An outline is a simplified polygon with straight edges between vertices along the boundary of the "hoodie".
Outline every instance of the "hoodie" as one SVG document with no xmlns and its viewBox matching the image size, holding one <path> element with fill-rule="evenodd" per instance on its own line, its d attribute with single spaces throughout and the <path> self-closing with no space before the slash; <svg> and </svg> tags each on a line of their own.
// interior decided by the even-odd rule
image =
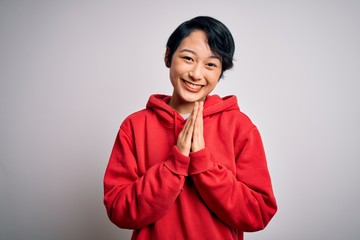
<svg viewBox="0 0 360 240">
<path fill-rule="evenodd" d="M 235 96 L 220 97 L 216 95 L 207 96 L 204 105 L 203 115 L 205 148 L 186 156 L 181 153 L 176 146 L 177 138 L 186 121 L 182 116 L 168 105 L 171 96 L 157 94 L 150 96 L 146 108 L 130 115 L 122 123 L 117 135 L 104 176 L 104 203 L 110 220 L 120 228 L 133 229 L 132 239 L 190 239 L 243 239 L 243 232 L 262 230 L 267 225 L 275 213 L 277 208 L 262 142 L 258 129 L 245 114 L 240 111 Z"/>
</svg>

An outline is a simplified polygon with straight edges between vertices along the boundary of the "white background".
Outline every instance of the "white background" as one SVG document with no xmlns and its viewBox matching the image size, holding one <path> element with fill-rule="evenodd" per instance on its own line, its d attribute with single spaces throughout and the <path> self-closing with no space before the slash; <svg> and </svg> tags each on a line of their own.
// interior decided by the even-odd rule
<svg viewBox="0 0 360 240">
<path fill-rule="evenodd" d="M 347 0 L 247 1 L 231 0 L 213 1 L 50 1 L 0 0 L 0 7 L 0 196 L 0 239 L 129 239 L 130 231 L 119 229 L 108 220 L 102 201 L 103 194 L 102 179 L 119 125 L 127 115 L 144 107 L 150 94 L 157 93 L 171 94 L 172 89 L 168 77 L 168 71 L 163 62 L 166 41 L 173 30 L 182 22 L 198 15 L 209 15 L 219 19 L 229 27 L 236 41 L 236 61 L 233 70 L 227 72 L 214 93 L 225 95 L 234 94 L 238 96 L 240 107 L 254 122 L 262 133 L 279 208 L 278 212 L 264 231 L 246 234 L 246 240 L 256 239 L 277 240 L 360 239 L 359 213 L 360 191 L 359 163 L 360 159 L 360 95 L 360 2 Z"/>
</svg>

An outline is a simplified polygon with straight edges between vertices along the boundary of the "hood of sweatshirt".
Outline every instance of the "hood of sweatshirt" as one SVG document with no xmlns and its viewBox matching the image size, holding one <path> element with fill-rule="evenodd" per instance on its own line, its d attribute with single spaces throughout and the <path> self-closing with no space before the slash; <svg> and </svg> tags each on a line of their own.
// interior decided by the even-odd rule
<svg viewBox="0 0 360 240">
<path fill-rule="evenodd" d="M 160 118 L 163 123 L 169 127 L 175 127 L 175 134 L 178 134 L 177 126 L 183 125 L 185 121 L 179 113 L 167 104 L 170 100 L 171 96 L 159 94 L 155 94 L 150 96 L 146 106 L 147 109 L 152 110 Z M 226 111 L 239 110 L 239 106 L 238 105 L 236 96 L 232 95 L 221 98 L 220 96 L 216 95 L 208 95 L 204 103 L 203 118 L 205 119 L 210 116 L 216 114 Z"/>
</svg>

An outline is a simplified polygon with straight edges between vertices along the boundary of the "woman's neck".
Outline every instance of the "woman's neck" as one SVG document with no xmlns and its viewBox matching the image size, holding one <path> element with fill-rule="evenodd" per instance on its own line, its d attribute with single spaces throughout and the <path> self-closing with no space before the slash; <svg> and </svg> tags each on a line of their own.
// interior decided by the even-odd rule
<svg viewBox="0 0 360 240">
<path fill-rule="evenodd" d="M 182 101 L 179 99 L 177 99 L 173 96 L 172 96 L 168 104 L 171 107 L 179 113 L 182 114 L 190 114 L 194 107 L 195 102 L 188 102 Z"/>
</svg>

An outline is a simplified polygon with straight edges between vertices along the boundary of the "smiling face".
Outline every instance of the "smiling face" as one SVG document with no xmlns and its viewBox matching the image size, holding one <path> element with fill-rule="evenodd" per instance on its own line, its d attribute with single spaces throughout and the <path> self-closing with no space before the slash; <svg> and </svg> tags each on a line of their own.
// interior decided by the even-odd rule
<svg viewBox="0 0 360 240">
<path fill-rule="evenodd" d="M 216 86 L 220 77 L 222 69 L 222 64 L 219 56 L 213 53 L 208 45 L 206 36 L 204 32 L 199 30 L 194 30 L 189 36 L 184 39 L 173 54 L 169 68 L 170 68 L 170 79 L 174 89 L 169 105 L 180 113 L 190 113 L 196 101 L 204 101 L 206 97 Z M 169 62 L 165 60 L 166 63 Z"/>
</svg>

